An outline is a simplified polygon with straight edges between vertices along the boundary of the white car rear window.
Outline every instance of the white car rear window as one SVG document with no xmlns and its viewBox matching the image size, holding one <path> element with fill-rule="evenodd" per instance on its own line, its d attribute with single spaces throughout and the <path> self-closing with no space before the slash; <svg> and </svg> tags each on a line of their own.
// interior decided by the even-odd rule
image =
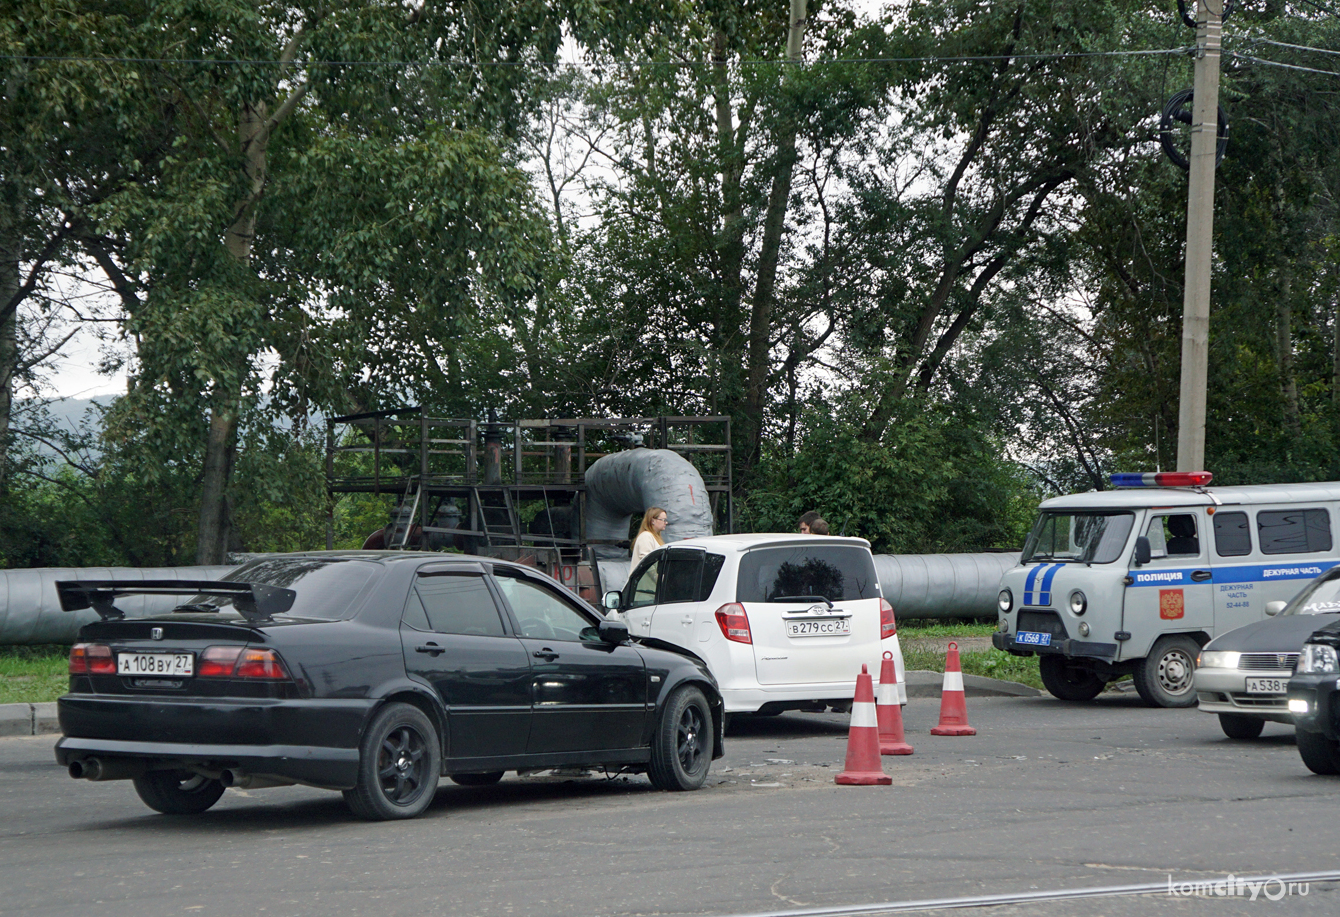
<svg viewBox="0 0 1340 917">
<path fill-rule="evenodd" d="M 805 598 L 823 598 L 831 601 L 869 599 L 879 597 L 872 555 L 867 549 L 853 545 L 804 545 L 762 548 L 749 551 L 741 558 L 737 586 L 737 602 L 782 602 Z"/>
</svg>

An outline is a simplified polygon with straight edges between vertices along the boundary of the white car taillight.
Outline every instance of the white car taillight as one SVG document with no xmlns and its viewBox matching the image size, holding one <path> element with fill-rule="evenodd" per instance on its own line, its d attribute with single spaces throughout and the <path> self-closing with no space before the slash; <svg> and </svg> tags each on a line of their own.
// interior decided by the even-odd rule
<svg viewBox="0 0 1340 917">
<path fill-rule="evenodd" d="M 737 603 L 729 603 L 718 608 L 715 613 L 716 619 L 723 634 L 727 640 L 747 644 L 752 644 L 752 638 L 749 622 L 744 607 Z"/>
<path fill-rule="evenodd" d="M 881 629 L 880 635 L 882 640 L 895 636 L 897 632 L 894 608 L 886 599 L 880 598 L 880 605 Z"/>
</svg>

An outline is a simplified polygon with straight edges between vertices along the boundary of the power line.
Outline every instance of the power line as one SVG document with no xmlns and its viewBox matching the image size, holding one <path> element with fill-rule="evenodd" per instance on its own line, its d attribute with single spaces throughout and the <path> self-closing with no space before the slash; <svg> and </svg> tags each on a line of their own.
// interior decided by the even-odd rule
<svg viewBox="0 0 1340 917">
<path fill-rule="evenodd" d="M 1329 71 L 1263 59 L 1237 52 L 1229 52 L 1229 56 L 1237 60 L 1241 60 L 1259 64 L 1297 71 L 1325 75 L 1335 77 L 1340 77 L 1340 72 L 1334 71 Z"/>
<path fill-rule="evenodd" d="M 1323 54 L 1335 56 L 1340 56 L 1340 51 L 1299 45 L 1280 42 L 1262 38 L 1247 39 L 1247 43 L 1251 45 L 1260 44 L 1271 45 L 1277 47 Z"/>
<path fill-rule="evenodd" d="M 235 59 L 128 57 L 75 57 L 28 55 L 0 55 L 0 60 L 46 63 L 123 64 L 172 64 L 208 66 L 277 66 L 293 68 L 328 67 L 385 67 L 408 68 L 423 67 L 477 69 L 499 67 L 524 67 L 551 69 L 584 69 L 589 70 L 666 67 L 714 67 L 715 61 L 618 61 L 596 62 L 567 61 L 547 63 L 535 61 L 495 61 L 477 62 L 453 60 L 370 61 L 364 60 L 320 61 L 287 61 L 267 59 Z M 800 62 L 803 67 L 849 64 L 950 63 L 993 62 L 1015 60 L 1053 60 L 1178 55 L 1187 55 L 1191 49 L 1182 47 L 1165 49 L 1113 51 L 1037 53 L 989 55 L 937 56 L 840 59 L 824 59 Z M 796 62 L 781 60 L 743 60 L 730 63 L 736 66 L 758 67 L 767 66 L 795 66 Z"/>
</svg>

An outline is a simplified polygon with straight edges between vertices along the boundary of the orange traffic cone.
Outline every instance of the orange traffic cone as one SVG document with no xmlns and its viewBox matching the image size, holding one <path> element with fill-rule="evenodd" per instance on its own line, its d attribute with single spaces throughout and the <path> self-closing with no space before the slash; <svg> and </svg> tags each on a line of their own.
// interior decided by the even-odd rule
<svg viewBox="0 0 1340 917">
<path fill-rule="evenodd" d="M 880 751 L 881 755 L 913 755 L 913 748 L 905 741 L 904 728 L 901 711 L 901 705 L 898 700 L 898 685 L 892 652 L 886 651 L 883 655 L 877 701 L 877 713 Z"/>
<path fill-rule="evenodd" d="M 957 644 L 952 641 L 948 647 L 946 666 L 942 688 L 941 709 L 939 724 L 931 729 L 931 735 L 950 736 L 968 736 L 976 734 L 976 730 L 968 724 L 964 689 Z"/>
<path fill-rule="evenodd" d="M 848 746 L 844 771 L 835 777 L 835 783 L 845 785 L 890 785 L 893 779 L 883 773 L 880 757 L 879 729 L 871 678 L 864 664 L 858 677 L 851 715 Z"/>
</svg>

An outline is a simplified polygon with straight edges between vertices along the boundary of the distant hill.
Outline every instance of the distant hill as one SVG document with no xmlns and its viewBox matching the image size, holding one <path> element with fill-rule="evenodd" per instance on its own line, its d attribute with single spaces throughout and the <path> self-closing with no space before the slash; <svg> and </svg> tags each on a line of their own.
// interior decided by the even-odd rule
<svg viewBox="0 0 1340 917">
<path fill-rule="evenodd" d="M 47 405 L 47 409 L 67 430 L 75 430 L 88 419 L 88 412 L 95 407 L 108 407 L 114 399 L 114 396 L 106 395 L 89 398 L 68 398 L 52 401 Z"/>
</svg>

